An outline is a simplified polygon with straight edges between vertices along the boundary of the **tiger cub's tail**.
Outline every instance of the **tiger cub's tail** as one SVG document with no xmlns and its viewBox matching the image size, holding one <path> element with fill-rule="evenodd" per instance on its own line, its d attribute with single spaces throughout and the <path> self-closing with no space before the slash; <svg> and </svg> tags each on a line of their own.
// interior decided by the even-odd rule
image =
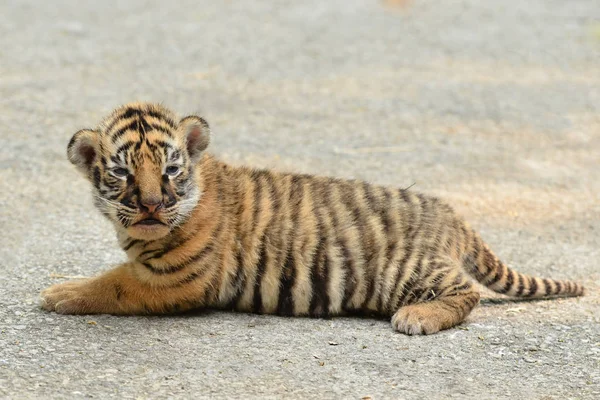
<svg viewBox="0 0 600 400">
<path fill-rule="evenodd" d="M 582 296 L 585 292 L 583 285 L 570 281 L 561 281 L 530 276 L 516 272 L 508 267 L 502 262 L 495 255 L 483 241 L 477 233 L 473 233 L 472 246 L 463 259 L 463 266 L 469 274 L 482 284 L 496 292 L 510 296 L 519 297 L 538 298 L 554 296 L 571 297 Z"/>
</svg>

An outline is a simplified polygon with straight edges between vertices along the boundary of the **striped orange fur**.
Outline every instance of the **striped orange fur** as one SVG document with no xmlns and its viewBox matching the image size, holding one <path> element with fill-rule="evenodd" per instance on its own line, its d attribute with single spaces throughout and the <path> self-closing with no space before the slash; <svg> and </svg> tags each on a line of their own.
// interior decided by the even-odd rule
<svg viewBox="0 0 600 400">
<path fill-rule="evenodd" d="M 410 334 L 429 334 L 459 324 L 479 302 L 479 294 L 472 284 L 471 277 L 498 293 L 519 297 L 582 296 L 584 289 L 577 283 L 532 277 L 515 272 L 500 261 L 473 229 L 440 200 L 410 191 L 372 185 L 364 182 L 232 167 L 204 153 L 210 139 L 209 125 L 201 118 L 192 116 L 179 120 L 171 111 L 157 104 L 133 103 L 118 108 L 95 129 L 78 131 L 68 146 L 69 159 L 92 183 L 96 207 L 114 224 L 121 245 L 130 261 L 97 277 L 55 285 L 43 291 L 43 308 L 66 314 L 108 313 L 115 314 L 166 313 L 204 307 L 283 315 L 326 317 L 351 313 L 373 313 L 391 317 L 395 330 Z"/>
</svg>

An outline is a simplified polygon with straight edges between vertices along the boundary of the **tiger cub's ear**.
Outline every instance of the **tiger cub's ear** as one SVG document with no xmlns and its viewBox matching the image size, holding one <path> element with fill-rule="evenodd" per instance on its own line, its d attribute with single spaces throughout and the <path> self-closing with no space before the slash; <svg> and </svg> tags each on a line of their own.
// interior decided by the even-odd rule
<svg viewBox="0 0 600 400">
<path fill-rule="evenodd" d="M 80 172 L 88 175 L 92 166 L 92 165 L 98 154 L 98 146 L 99 132 L 94 130 L 84 129 L 75 133 L 68 144 L 67 153 L 70 162 L 76 166 Z"/>
<path fill-rule="evenodd" d="M 180 120 L 180 130 L 184 135 L 188 153 L 192 162 L 195 163 L 200 160 L 202 153 L 209 145 L 211 133 L 208 123 L 202 118 L 197 116 L 187 116 Z"/>
</svg>

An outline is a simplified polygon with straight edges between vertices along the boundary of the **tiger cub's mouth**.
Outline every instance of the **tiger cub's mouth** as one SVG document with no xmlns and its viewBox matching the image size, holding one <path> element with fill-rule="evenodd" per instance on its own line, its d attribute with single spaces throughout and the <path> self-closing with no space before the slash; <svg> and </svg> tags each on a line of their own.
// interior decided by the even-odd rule
<svg viewBox="0 0 600 400">
<path fill-rule="evenodd" d="M 157 216 L 145 215 L 144 218 L 136 222 L 127 228 L 127 232 L 132 238 L 144 240 L 156 240 L 170 233 L 170 227 Z"/>
<path fill-rule="evenodd" d="M 157 219 L 150 217 L 147 218 L 142 220 L 134 224 L 135 225 L 144 225 L 148 226 L 153 225 L 165 225 L 163 222 Z"/>
</svg>

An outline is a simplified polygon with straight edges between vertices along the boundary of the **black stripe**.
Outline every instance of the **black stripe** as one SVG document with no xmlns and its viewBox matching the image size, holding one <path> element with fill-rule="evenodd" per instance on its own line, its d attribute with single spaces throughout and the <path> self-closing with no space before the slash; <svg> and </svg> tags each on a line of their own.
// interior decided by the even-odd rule
<svg viewBox="0 0 600 400">
<path fill-rule="evenodd" d="M 152 127 L 148 123 L 145 119 L 138 119 L 133 120 L 130 124 L 125 126 L 112 134 L 111 142 L 116 143 L 119 138 L 129 131 L 132 130 L 139 134 L 142 141 L 146 141 L 146 133 L 151 130 Z M 138 145 L 141 145 L 141 141 L 136 144 L 136 149 L 140 149 Z M 148 142 L 145 143 L 148 144 Z"/>
<path fill-rule="evenodd" d="M 437 296 L 441 290 L 440 289 L 440 285 L 439 285 L 445 276 L 448 275 L 448 270 L 443 268 L 443 263 L 442 266 L 442 270 L 438 269 L 438 271 L 431 279 L 431 289 L 436 295 Z"/>
<path fill-rule="evenodd" d="M 480 240 L 475 239 L 472 244 L 473 244 L 472 254 L 473 262 L 473 268 L 472 272 L 477 280 L 480 282 L 486 277 L 486 273 L 482 273 L 480 269 L 482 265 L 481 266 L 479 261 L 480 255 L 482 248 L 482 244 Z"/>
<path fill-rule="evenodd" d="M 372 191 L 372 187 L 369 183 L 365 182 L 362 182 L 362 187 L 365 199 L 367 200 L 367 207 L 371 212 L 376 213 L 378 208 L 378 203 L 379 203 Z"/>
<path fill-rule="evenodd" d="M 402 234 L 402 239 L 404 243 L 404 248 L 405 254 L 401 260 L 394 262 L 390 262 L 388 268 L 395 268 L 394 277 L 393 275 L 394 284 L 390 287 L 390 291 L 388 301 L 385 306 L 387 311 L 392 310 L 392 302 L 398 286 L 399 282 L 403 278 L 407 261 L 412 254 L 413 248 L 414 235 L 416 234 L 415 217 L 408 194 L 406 190 L 399 190 L 398 192 L 402 200 L 406 206 L 402 215 L 404 228 Z M 396 243 L 401 239 L 397 238 Z"/>
<path fill-rule="evenodd" d="M 352 258 L 350 251 L 348 250 L 348 246 L 345 240 L 343 238 L 338 241 L 338 246 L 342 251 L 342 262 L 346 273 L 345 278 L 343 282 L 344 294 L 342 302 L 342 309 L 346 311 L 350 311 L 352 309 L 347 304 L 350 299 L 355 291 L 357 286 L 357 280 L 355 274 L 356 263 Z"/>
<path fill-rule="evenodd" d="M 361 309 L 365 309 L 368 303 L 372 297 L 375 293 L 374 292 L 375 280 L 377 279 L 375 270 L 370 266 L 374 259 L 373 255 L 369 255 L 365 262 L 365 273 L 367 277 L 367 285 L 365 298 L 362 303 L 360 307 Z"/>
<path fill-rule="evenodd" d="M 266 245 L 264 235 L 261 241 L 261 248 L 259 258 L 256 265 L 256 274 L 254 286 L 253 299 L 253 312 L 258 313 L 262 313 L 262 299 L 261 288 L 262 278 L 264 274 L 266 267 Z"/>
<path fill-rule="evenodd" d="M 502 278 L 502 263 L 496 259 L 490 250 L 484 247 L 483 260 L 483 265 L 486 269 L 484 278 L 483 278 L 486 286 L 492 285 Z M 493 273 L 494 275 L 491 282 L 486 281 Z"/>
<path fill-rule="evenodd" d="M 114 200 L 112 201 L 118 200 L 121 195 L 121 193 L 117 192 L 113 194 L 106 196 L 109 192 L 107 191 L 103 191 L 102 194 L 110 200 Z M 133 206 L 128 203 L 124 203 L 122 200 L 121 202 L 122 204 L 126 206 L 130 206 L 130 208 L 133 208 Z M 125 199 L 124 201 L 126 201 Z"/>
<path fill-rule="evenodd" d="M 472 309 L 479 301 L 479 297 L 477 296 L 467 296 L 465 300 L 467 302 L 469 309 Z"/>
<path fill-rule="evenodd" d="M 258 222 L 259 214 L 261 213 L 262 193 L 263 188 L 259 179 L 253 174 L 252 175 L 254 186 L 254 208 L 253 212 L 252 221 L 251 236 L 255 232 Z"/>
<path fill-rule="evenodd" d="M 253 311 L 257 313 L 262 313 L 262 298 L 261 289 L 262 279 L 266 269 L 267 257 L 267 249 L 266 249 L 269 232 L 271 230 L 273 222 L 278 218 L 277 213 L 280 206 L 278 198 L 274 192 L 273 176 L 266 171 L 256 171 L 257 185 L 260 181 L 260 177 L 263 177 L 265 181 L 265 187 L 261 187 L 267 192 L 266 196 L 270 199 L 273 217 L 266 227 L 262 237 L 260 240 L 260 246 L 261 246 L 259 258 L 256 267 L 256 273 L 254 285 L 253 300 Z M 255 208 L 255 223 L 258 216 L 259 207 Z"/>
<path fill-rule="evenodd" d="M 114 126 L 122 120 L 117 117 L 114 117 L 111 122 L 106 127 L 104 131 L 104 132 L 108 134 L 114 127 Z"/>
<path fill-rule="evenodd" d="M 142 240 L 137 239 L 133 239 L 123 247 L 123 250 L 126 251 L 130 249 L 133 246 L 137 244 L 142 242 Z"/>
<path fill-rule="evenodd" d="M 410 299 L 412 293 L 415 288 L 416 284 L 421 278 L 422 264 L 424 256 L 424 252 L 421 252 L 413 270 L 410 278 L 407 282 L 405 286 L 407 295 L 401 301 L 403 305 L 407 303 Z"/>
<path fill-rule="evenodd" d="M 151 109 L 147 110 L 144 110 L 143 114 L 153 117 L 162 121 L 163 122 L 167 123 L 171 128 L 175 128 L 177 127 L 174 121 L 169 117 L 168 116 L 156 111 L 155 111 Z"/>
<path fill-rule="evenodd" d="M 516 296 L 520 296 L 523 294 L 525 287 L 524 276 L 521 274 L 517 273 L 518 279 L 518 288 L 516 294 Z"/>
<path fill-rule="evenodd" d="M 552 287 L 550 281 L 547 279 L 543 279 L 543 283 L 545 288 L 545 294 L 548 295 L 552 294 Z"/>
<path fill-rule="evenodd" d="M 343 282 L 344 294 L 342 302 L 342 309 L 346 311 L 351 311 L 351 307 L 348 307 L 347 303 L 353 295 L 357 288 L 357 280 L 355 272 L 356 267 L 356 263 L 350 252 L 347 238 L 339 227 L 339 221 L 336 207 L 332 207 L 331 211 L 334 229 L 334 234 L 339 235 L 337 243 L 337 247 L 341 249 L 342 253 L 342 266 L 345 271 L 345 278 Z M 331 191 L 328 191 L 328 201 L 333 204 L 334 200 L 331 196 Z M 342 202 L 338 207 L 343 207 L 345 212 L 350 212 Z M 336 187 L 341 186 L 336 183 Z"/>
<path fill-rule="evenodd" d="M 363 215 L 360 208 L 356 205 L 356 188 L 351 181 L 338 184 L 341 202 L 344 207 L 346 212 L 349 212 L 352 216 L 353 220 L 352 224 L 356 229 L 360 237 L 357 241 L 357 250 L 359 255 L 354 262 L 354 266 L 358 267 L 358 260 L 362 260 L 364 274 L 363 275 L 366 279 L 368 272 L 366 266 L 368 265 L 369 259 L 366 253 L 368 245 L 368 241 L 362 229 L 366 226 L 366 219 Z M 359 285 L 355 284 L 353 292 L 347 297 L 352 297 L 357 290 L 360 290 Z M 366 293 L 366 299 L 370 293 Z"/>
<path fill-rule="evenodd" d="M 528 296 L 533 296 L 537 292 L 538 286 L 536 280 L 532 277 L 530 277 L 530 288 L 528 294 Z"/>
<path fill-rule="evenodd" d="M 147 125 L 150 129 L 148 130 L 151 130 L 158 131 L 172 139 L 175 138 L 169 129 L 157 124 L 153 123 L 148 123 L 146 120 Z M 163 141 L 159 141 L 169 146 L 171 145 Z"/>
<path fill-rule="evenodd" d="M 372 235 L 372 253 L 366 266 L 367 272 L 371 278 L 368 284 L 367 296 L 361 308 L 365 308 L 370 301 L 376 296 L 381 293 L 383 284 L 383 276 L 382 274 L 385 270 L 389 256 L 387 251 L 385 255 L 386 259 L 383 261 L 382 270 L 377 274 L 378 263 L 381 250 L 375 240 L 375 234 Z M 362 187 L 366 203 L 367 212 L 369 216 L 375 216 L 378 222 L 385 227 L 384 220 L 385 211 L 388 207 L 379 208 L 379 203 L 372 191 L 373 187 L 367 183 L 363 183 Z M 395 247 L 395 242 L 390 241 L 392 238 L 385 232 L 387 241 L 385 249 L 390 250 L 390 247 Z M 377 227 L 373 230 L 378 231 Z M 375 265 L 370 265 L 375 262 Z"/>
<path fill-rule="evenodd" d="M 227 190 L 228 188 L 222 177 L 219 176 L 213 183 L 216 189 L 217 193 L 217 199 L 220 204 L 224 204 L 226 199 L 225 198 L 226 194 L 228 194 Z"/>
<path fill-rule="evenodd" d="M 287 316 L 293 315 L 294 309 L 294 305 L 292 291 L 295 282 L 296 272 L 294 256 L 292 249 L 294 245 L 290 242 L 283 267 L 280 279 L 280 288 L 278 301 L 277 314 Z"/>
<path fill-rule="evenodd" d="M 141 114 L 142 110 L 139 108 L 132 106 L 128 106 L 121 110 L 120 109 L 121 113 L 118 114 L 113 118 L 118 119 L 127 119 Z"/>
<path fill-rule="evenodd" d="M 283 259 L 284 263 L 280 278 L 280 287 L 277 311 L 278 315 L 291 316 L 294 312 L 294 305 L 292 289 L 295 283 L 296 273 L 295 257 L 294 252 L 294 234 L 288 236 L 288 244 L 286 253 Z M 291 176 L 289 199 L 290 205 L 291 227 L 296 227 L 300 207 L 304 192 L 303 183 L 298 175 Z"/>
<path fill-rule="evenodd" d="M 281 198 L 279 194 L 276 186 L 274 182 L 274 178 L 272 174 L 266 173 L 264 176 L 269 186 L 268 190 L 270 201 L 271 199 L 273 211 L 272 212 L 276 220 L 279 216 L 278 213 L 281 207 Z"/>
<path fill-rule="evenodd" d="M 400 281 L 403 279 L 407 272 L 406 264 L 412 251 L 412 247 L 407 247 L 407 252 L 404 257 L 400 260 L 395 262 L 394 265 L 396 268 L 396 275 L 394 279 L 394 283 L 391 288 L 387 306 L 386 305 L 386 310 L 389 311 L 397 309 L 402 299 L 401 294 L 399 294 L 397 299 L 394 300 Z"/>
<path fill-rule="evenodd" d="M 175 193 L 180 196 L 184 196 L 186 194 L 186 190 L 189 186 L 190 181 L 195 178 L 192 172 L 187 171 L 183 173 L 177 179 L 177 185 L 176 183 Z M 187 172 L 186 176 L 183 175 Z"/>
<path fill-rule="evenodd" d="M 393 194 L 386 188 L 383 189 L 385 201 L 382 211 L 381 220 L 383 224 L 386 238 L 387 238 L 387 245 L 385 255 L 383 268 L 381 274 L 382 279 L 384 279 L 389 270 L 395 264 L 391 262 L 398 245 L 397 224 L 395 220 L 393 219 L 392 214 L 398 213 L 398 209 L 392 208 L 392 198 Z M 382 284 L 377 301 L 377 309 L 381 311 L 384 306 L 383 304 L 384 288 L 384 284 Z"/>
<path fill-rule="evenodd" d="M 149 262 L 142 263 L 145 267 L 153 273 L 159 275 L 171 274 L 178 272 L 182 270 L 191 264 L 201 260 L 209 254 L 214 248 L 212 243 L 207 245 L 200 251 L 181 264 L 172 265 L 165 269 L 153 267 Z"/>
<path fill-rule="evenodd" d="M 236 267 L 235 278 L 232 283 L 233 291 L 233 295 L 231 299 L 225 309 L 235 309 L 238 302 L 243 293 L 243 289 L 246 281 L 245 275 L 243 271 L 243 261 L 242 250 L 238 249 L 236 257 Z"/>
<path fill-rule="evenodd" d="M 466 290 L 471 288 L 472 286 L 473 285 L 469 282 L 465 283 L 462 284 L 462 285 L 454 287 L 453 290 L 454 293 Z"/>
<path fill-rule="evenodd" d="M 328 315 L 329 303 L 329 299 L 327 291 L 327 269 L 328 258 L 326 254 L 324 238 L 320 235 L 319 241 L 317 245 L 311 266 L 311 277 L 312 295 L 310 303 L 309 313 L 311 316 L 324 317 Z"/>
<path fill-rule="evenodd" d="M 507 279 L 505 285 L 502 289 L 498 290 L 498 293 L 504 294 L 510 291 L 512 288 L 515 282 L 514 283 L 514 278 L 516 274 L 513 270 L 509 269 L 507 269 Z"/>
<path fill-rule="evenodd" d="M 329 245 L 328 239 L 330 232 L 325 231 L 322 212 L 326 212 L 324 204 L 327 200 L 321 196 L 324 185 L 322 181 L 318 180 L 312 180 L 310 188 L 312 194 L 313 206 L 312 211 L 317 220 L 316 233 L 318 241 L 315 248 L 315 252 L 311 264 L 311 277 L 312 295 L 309 308 L 309 315 L 317 317 L 328 317 L 330 300 L 328 291 L 329 271 L 329 258 L 327 252 Z"/>
<path fill-rule="evenodd" d="M 155 164 L 161 164 L 162 162 L 163 148 L 151 142 L 147 139 L 146 138 L 144 142 L 150 151 L 150 157 L 151 161 Z"/>
<path fill-rule="evenodd" d="M 561 282 L 559 281 L 554 281 L 554 282 L 556 286 L 556 291 L 555 289 L 554 294 L 560 294 L 562 292 L 563 288 L 563 286 Z"/>
<path fill-rule="evenodd" d="M 138 119 L 132 121 L 128 124 L 121 128 L 111 134 L 111 141 L 112 143 L 116 143 L 120 137 L 122 137 L 126 132 L 131 130 L 134 131 L 138 132 L 140 129 L 140 123 Z"/>
<path fill-rule="evenodd" d="M 488 287 L 493 285 L 502 279 L 504 275 L 503 274 L 503 267 L 502 269 L 503 264 L 500 262 L 493 259 L 495 264 L 495 274 L 491 281 L 486 281 L 485 284 Z"/>
<path fill-rule="evenodd" d="M 106 127 L 104 131 L 106 134 L 110 134 L 110 133 L 118 123 L 133 116 L 133 114 L 124 114 L 123 113 L 112 116 L 112 120 Z M 129 110 L 131 109 L 126 109 Z M 129 116 L 124 116 L 127 115 Z"/>
<path fill-rule="evenodd" d="M 386 236 L 390 239 L 393 239 L 396 244 L 396 239 L 395 235 L 392 235 L 392 225 L 396 225 L 392 218 L 390 214 L 397 211 L 392 208 L 392 194 L 387 188 L 383 188 L 384 197 L 385 197 L 383 206 L 381 210 L 381 218 L 384 228 Z"/>
<path fill-rule="evenodd" d="M 152 249 L 150 250 L 146 250 L 140 253 L 136 258 L 136 259 L 140 260 L 146 256 L 144 261 L 148 261 L 152 259 L 158 258 L 163 253 L 163 249 Z"/>
<path fill-rule="evenodd" d="M 234 289 L 232 298 L 226 306 L 226 309 L 236 309 L 238 301 L 243 294 L 246 281 L 246 275 L 244 272 L 244 261 L 242 244 L 239 242 L 236 254 L 236 273 L 235 280 L 233 284 Z M 236 219 L 237 223 L 236 230 L 241 236 L 242 216 L 244 211 L 245 197 L 248 191 L 242 191 L 238 189 L 231 198 L 237 199 L 238 207 L 236 213 Z"/>
<path fill-rule="evenodd" d="M 204 274 L 207 270 L 209 266 L 214 264 L 216 262 L 212 261 L 212 262 L 204 264 L 196 268 L 189 274 L 184 277 L 173 284 L 168 286 L 170 288 L 177 288 L 182 286 L 193 282 L 197 279 L 204 276 Z M 204 298 L 206 298 L 213 293 L 210 289 L 215 287 L 214 282 L 214 277 L 210 286 L 206 289 L 204 294 Z"/>
<path fill-rule="evenodd" d="M 122 152 L 128 150 L 138 142 L 136 141 L 130 140 L 120 145 L 117 149 L 114 154 L 117 155 Z"/>
<path fill-rule="evenodd" d="M 402 300 L 400 295 L 393 304 L 391 303 L 394 299 L 394 294 L 397 292 L 399 283 L 404 277 L 407 271 L 407 263 L 412 256 L 415 250 L 414 247 L 415 240 L 422 226 L 424 218 L 423 216 L 416 221 L 415 220 L 417 215 L 423 215 L 420 211 L 415 213 L 412 208 L 421 207 L 420 201 L 418 204 L 410 203 L 406 190 L 401 190 L 400 193 L 404 201 L 408 202 L 406 210 L 411 215 L 407 219 L 404 230 L 403 237 L 405 244 L 404 248 L 405 252 L 404 256 L 397 264 L 398 271 L 394 281 L 388 303 L 388 311 L 391 310 L 396 309 Z"/>
<path fill-rule="evenodd" d="M 93 175 L 94 185 L 97 189 L 99 189 L 101 180 L 101 175 L 100 170 L 98 166 L 97 165 L 94 169 Z"/>
<path fill-rule="evenodd" d="M 464 246 L 465 252 L 467 251 L 469 244 L 473 244 L 474 247 L 478 245 L 478 250 L 477 255 L 478 257 L 482 245 L 483 247 L 483 242 L 474 230 L 471 229 L 471 236 L 464 222 L 462 220 L 459 225 L 460 225 L 460 230 L 462 233 L 462 235 L 458 235 L 459 241 L 457 241 L 457 253 L 461 255 L 461 247 Z"/>
<path fill-rule="evenodd" d="M 162 142 L 162 143 L 157 142 L 156 144 L 160 146 L 162 149 L 163 156 L 165 156 L 165 159 L 167 163 L 171 162 L 171 160 L 174 160 L 178 157 L 172 158 L 174 157 L 169 158 L 169 150 L 171 150 L 171 154 L 173 154 L 173 149 L 176 147 L 174 147 L 170 144 L 166 142 Z"/>
<path fill-rule="evenodd" d="M 347 238 L 341 230 L 336 205 L 328 208 L 331 215 L 333 228 L 331 234 L 337 238 L 336 243 L 337 248 L 341 249 L 342 255 L 342 267 L 344 271 L 344 278 L 341 283 L 344 293 L 341 305 L 342 309 L 346 311 L 351 311 L 347 305 L 348 302 L 356 288 L 356 279 L 354 270 L 355 264 L 348 248 Z M 337 188 L 339 183 L 331 181 L 327 186 L 326 195 L 329 204 L 334 204 L 335 200 L 333 199 L 331 188 L 334 184 Z M 340 207 L 344 205 L 337 205 Z"/>
<path fill-rule="evenodd" d="M 459 233 L 460 227 L 458 218 L 452 218 L 452 223 L 447 225 L 449 233 L 451 234 L 447 235 L 446 241 L 443 245 L 443 250 L 446 252 L 450 252 L 453 246 L 456 246 L 456 254 L 461 254 L 459 244 L 460 244 L 459 240 L 461 239 L 461 235 L 457 233 Z"/>
<path fill-rule="evenodd" d="M 397 292 L 399 283 L 404 277 L 408 271 L 407 267 L 407 263 L 413 253 L 413 248 L 412 243 L 408 243 L 405 247 L 405 253 L 402 259 L 396 262 L 397 270 L 397 274 L 395 278 L 394 284 L 392 288 L 389 300 L 390 302 L 393 298 L 393 294 Z M 397 303 L 401 301 L 401 299 L 399 296 L 394 307 L 395 308 L 397 307 Z"/>
</svg>

